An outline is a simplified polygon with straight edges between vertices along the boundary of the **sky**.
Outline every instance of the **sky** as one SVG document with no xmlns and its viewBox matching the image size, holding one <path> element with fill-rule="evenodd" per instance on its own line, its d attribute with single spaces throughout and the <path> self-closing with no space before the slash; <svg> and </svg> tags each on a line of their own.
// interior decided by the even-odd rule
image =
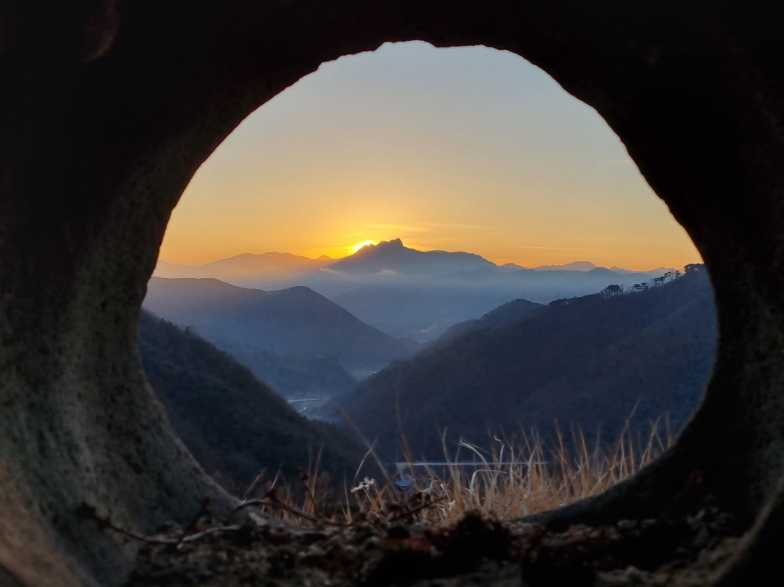
<svg viewBox="0 0 784 587">
<path fill-rule="evenodd" d="M 311 256 L 346 256 L 356 243 L 400 238 L 412 248 L 471 251 L 495 261 L 531 266 L 589 260 L 601 265 L 641 269 L 663 266 L 678 267 L 700 259 L 688 236 L 645 182 L 618 138 L 594 110 L 569 95 L 547 74 L 516 55 L 481 47 L 438 49 L 421 42 L 384 45 L 375 52 L 345 57 L 325 64 L 262 106 L 242 123 L 198 170 L 172 215 L 159 258 L 172 263 L 199 264 L 242 253 L 279 251 Z"/>
</svg>

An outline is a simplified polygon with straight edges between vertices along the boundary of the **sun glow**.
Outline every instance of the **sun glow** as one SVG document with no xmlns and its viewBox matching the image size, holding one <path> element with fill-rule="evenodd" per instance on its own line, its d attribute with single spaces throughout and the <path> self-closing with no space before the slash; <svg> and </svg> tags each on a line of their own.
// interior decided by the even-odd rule
<svg viewBox="0 0 784 587">
<path fill-rule="evenodd" d="M 368 246 L 372 246 L 378 244 L 377 241 L 369 240 L 365 240 L 355 244 L 350 247 L 352 254 L 356 253 L 363 248 Z"/>
<path fill-rule="evenodd" d="M 173 213 L 159 256 L 173 264 L 203 264 L 248 252 L 283 251 L 301 256 L 343 258 L 374 242 L 401 238 L 406 246 L 422 250 L 466 250 L 500 263 L 512 262 L 524 266 L 562 264 L 585 259 L 602 266 L 644 270 L 655 266 L 677 267 L 700 259 L 693 244 L 640 174 L 620 140 L 593 109 L 575 99 L 545 73 L 513 54 L 480 47 L 437 49 L 424 43 L 401 43 L 326 63 L 256 111 L 239 126 L 199 169 Z"/>
</svg>

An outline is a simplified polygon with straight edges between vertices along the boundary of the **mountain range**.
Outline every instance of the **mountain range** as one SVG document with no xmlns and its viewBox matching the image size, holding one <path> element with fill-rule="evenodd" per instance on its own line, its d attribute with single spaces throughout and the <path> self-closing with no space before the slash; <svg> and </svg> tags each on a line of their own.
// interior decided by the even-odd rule
<svg viewBox="0 0 784 587">
<path fill-rule="evenodd" d="M 281 253 L 269 253 L 258 255 L 241 255 L 206 265 L 186 268 L 160 264 L 156 271 L 159 276 L 181 277 L 186 276 L 212 277 L 243 286 L 267 289 L 303 285 L 326 296 L 369 325 L 395 337 L 412 339 L 421 342 L 433 341 L 452 325 L 470 319 L 475 319 L 503 303 L 519 298 L 545 303 L 560 298 L 594 293 L 613 283 L 626 286 L 649 281 L 669 270 L 662 268 L 643 273 L 616 268 L 609 269 L 584 261 L 558 266 L 527 268 L 514 264 L 499 265 L 479 255 L 467 252 L 421 251 L 407 247 L 399 238 L 364 247 L 351 256 L 337 260 L 326 258 L 312 259 Z"/>
<path fill-rule="evenodd" d="M 397 458 L 400 433 L 404 434 L 416 457 L 443 458 L 440 432 L 445 429 L 451 442 L 463 439 L 486 445 L 489 432 L 537 429 L 543 435 L 551 434 L 556 420 L 567 431 L 578 426 L 590 434 L 600 428 L 607 439 L 615 436 L 629 423 L 637 431 L 653 420 L 667 414 L 674 430 L 682 426 L 699 401 L 713 363 L 717 337 L 717 325 L 709 279 L 703 267 L 694 265 L 681 277 L 623 295 L 621 288 L 610 288 L 592 295 L 561 299 L 544 306 L 521 300 L 507 304 L 477 320 L 453 326 L 445 335 L 412 358 L 392 364 L 334 402 L 332 408 L 345 414 L 369 439 L 378 441 L 377 448 L 385 458 Z"/>
<path fill-rule="evenodd" d="M 263 468 L 270 479 L 279 470 L 292 475 L 307 469 L 309 460 L 316 451 L 322 449 L 322 469 L 338 476 L 352 471 L 361 457 L 361 451 L 347 434 L 328 424 L 310 421 L 299 415 L 278 395 L 235 360 L 195 334 L 143 311 L 139 321 L 138 346 L 148 381 L 166 409 L 174 428 L 203 467 L 226 486 L 241 493 Z"/>
<path fill-rule="evenodd" d="M 349 257 L 337 261 L 328 267 L 332 271 L 349 275 L 404 275 L 410 277 L 423 277 L 428 279 L 446 278 L 466 272 L 497 267 L 494 263 L 476 254 L 463 252 L 450 252 L 438 250 L 422 251 L 406 247 L 399 238 L 374 245 L 367 245 Z"/>
<path fill-rule="evenodd" d="M 151 278 L 143 306 L 155 314 L 184 327 L 190 328 L 249 367 L 256 375 L 272 383 L 284 396 L 305 395 L 318 392 L 320 387 L 327 386 L 322 392 L 331 395 L 353 385 L 354 379 L 350 373 L 363 374 L 377 370 L 394 360 L 408 356 L 416 350 L 416 343 L 396 339 L 366 324 L 325 297 L 306 287 L 301 286 L 275 291 L 265 291 L 238 287 L 215 279 L 182 278 L 178 279 Z"/>
<path fill-rule="evenodd" d="M 269 252 L 258 254 L 245 253 L 197 266 L 182 265 L 159 262 L 155 274 L 160 277 L 177 278 L 200 277 L 211 277 L 232 283 L 244 284 L 268 284 L 279 283 L 284 284 L 298 281 L 299 277 L 328 266 L 336 261 L 326 255 L 315 259 L 288 253 Z"/>
<path fill-rule="evenodd" d="M 531 269 L 510 265 L 499 266 L 480 256 L 469 253 L 436 251 L 416 251 L 406 247 L 399 239 L 367 247 L 351 257 L 330 265 L 329 270 L 356 281 L 359 275 L 364 279 L 348 291 L 333 295 L 332 299 L 364 321 L 394 336 L 409 337 L 421 342 L 433 341 L 453 324 L 478 317 L 503 303 L 518 298 L 546 303 L 558 298 L 594 293 L 611 284 L 627 286 L 652 280 L 660 273 L 620 272 L 582 262 L 562 267 L 553 266 Z"/>
<path fill-rule="evenodd" d="M 151 278 L 143 307 L 185 328 L 181 335 L 207 345 L 202 337 L 245 365 L 272 388 L 262 385 L 269 396 L 273 389 L 292 401 L 320 399 L 312 411 L 320 416 L 345 416 L 376 444 L 382 458 L 396 459 L 401 431 L 417 457 L 442 457 L 441 429 L 451 438 L 483 443 L 489 431 L 513 432 L 534 427 L 547 438 L 557 421 L 568 430 L 574 426 L 612 438 L 628 424 L 638 431 L 650 420 L 667 414 L 674 429 L 681 427 L 698 402 L 713 363 L 717 328 L 709 279 L 703 265 L 690 265 L 682 277 L 664 269 L 639 273 L 580 261 L 562 266 L 523 267 L 515 264 L 497 265 L 473 253 L 413 250 L 397 239 L 364 248 L 346 259 L 309 259 L 286 254 L 242 255 L 213 264 L 211 270 L 232 276 L 289 275 L 332 291 L 332 299 L 304 285 L 269 291 L 236 286 L 214 278 Z M 197 378 L 225 388 L 214 376 L 195 369 L 190 377 L 168 360 L 150 364 L 150 379 L 160 387 L 176 389 L 181 404 Z M 232 475 L 251 469 L 240 451 Z M 344 436 L 333 437 L 344 457 L 351 452 Z M 195 449 L 216 466 L 209 446 Z M 290 419 L 291 408 L 280 400 L 272 413 L 284 406 Z M 159 343 L 154 356 L 166 354 L 165 344 Z M 179 425 L 188 435 L 187 422 Z"/>
</svg>

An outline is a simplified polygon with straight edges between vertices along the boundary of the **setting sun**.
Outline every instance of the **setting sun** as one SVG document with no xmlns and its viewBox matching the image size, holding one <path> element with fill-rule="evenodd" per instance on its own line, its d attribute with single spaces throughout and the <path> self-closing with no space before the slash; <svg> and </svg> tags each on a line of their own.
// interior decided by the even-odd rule
<svg viewBox="0 0 784 587">
<path fill-rule="evenodd" d="M 363 248 L 369 246 L 376 245 L 378 241 L 369 240 L 365 240 L 355 244 L 350 247 L 353 255 Z"/>
</svg>

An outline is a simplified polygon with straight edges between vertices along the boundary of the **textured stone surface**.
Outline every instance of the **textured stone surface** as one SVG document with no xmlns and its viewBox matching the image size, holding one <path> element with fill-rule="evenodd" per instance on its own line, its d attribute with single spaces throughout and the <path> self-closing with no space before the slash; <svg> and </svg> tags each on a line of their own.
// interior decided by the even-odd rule
<svg viewBox="0 0 784 587">
<path fill-rule="evenodd" d="M 391 0 L 281 0 L 196 3 L 183 0 L 92 0 L 40 3 L 12 0 L 0 6 L 0 289 L 0 565 L 25 585 L 118 583 L 132 555 L 77 514 L 85 502 L 129 528 L 148 529 L 168 518 L 188 518 L 207 495 L 219 506 L 230 501 L 195 465 L 169 427 L 145 383 L 133 345 L 138 310 L 171 210 L 198 166 L 247 114 L 326 60 L 373 48 L 386 41 L 421 39 L 441 46 L 480 44 L 513 51 L 542 67 L 573 95 L 594 107 L 620 136 L 643 175 L 694 239 L 713 276 L 721 329 L 720 357 L 703 406 L 670 456 L 605 497 L 551 516 L 551 524 L 629 515 L 659 509 L 674 492 L 698 494 L 707 486 L 749 522 L 773 495 L 784 470 L 784 238 L 784 122 L 784 54 L 779 15 L 727 2 L 659 3 L 486 0 L 482 2 Z M 780 536 L 779 508 L 771 507 L 761 536 Z M 764 548 L 751 549 L 759 561 L 772 555 Z"/>
</svg>

